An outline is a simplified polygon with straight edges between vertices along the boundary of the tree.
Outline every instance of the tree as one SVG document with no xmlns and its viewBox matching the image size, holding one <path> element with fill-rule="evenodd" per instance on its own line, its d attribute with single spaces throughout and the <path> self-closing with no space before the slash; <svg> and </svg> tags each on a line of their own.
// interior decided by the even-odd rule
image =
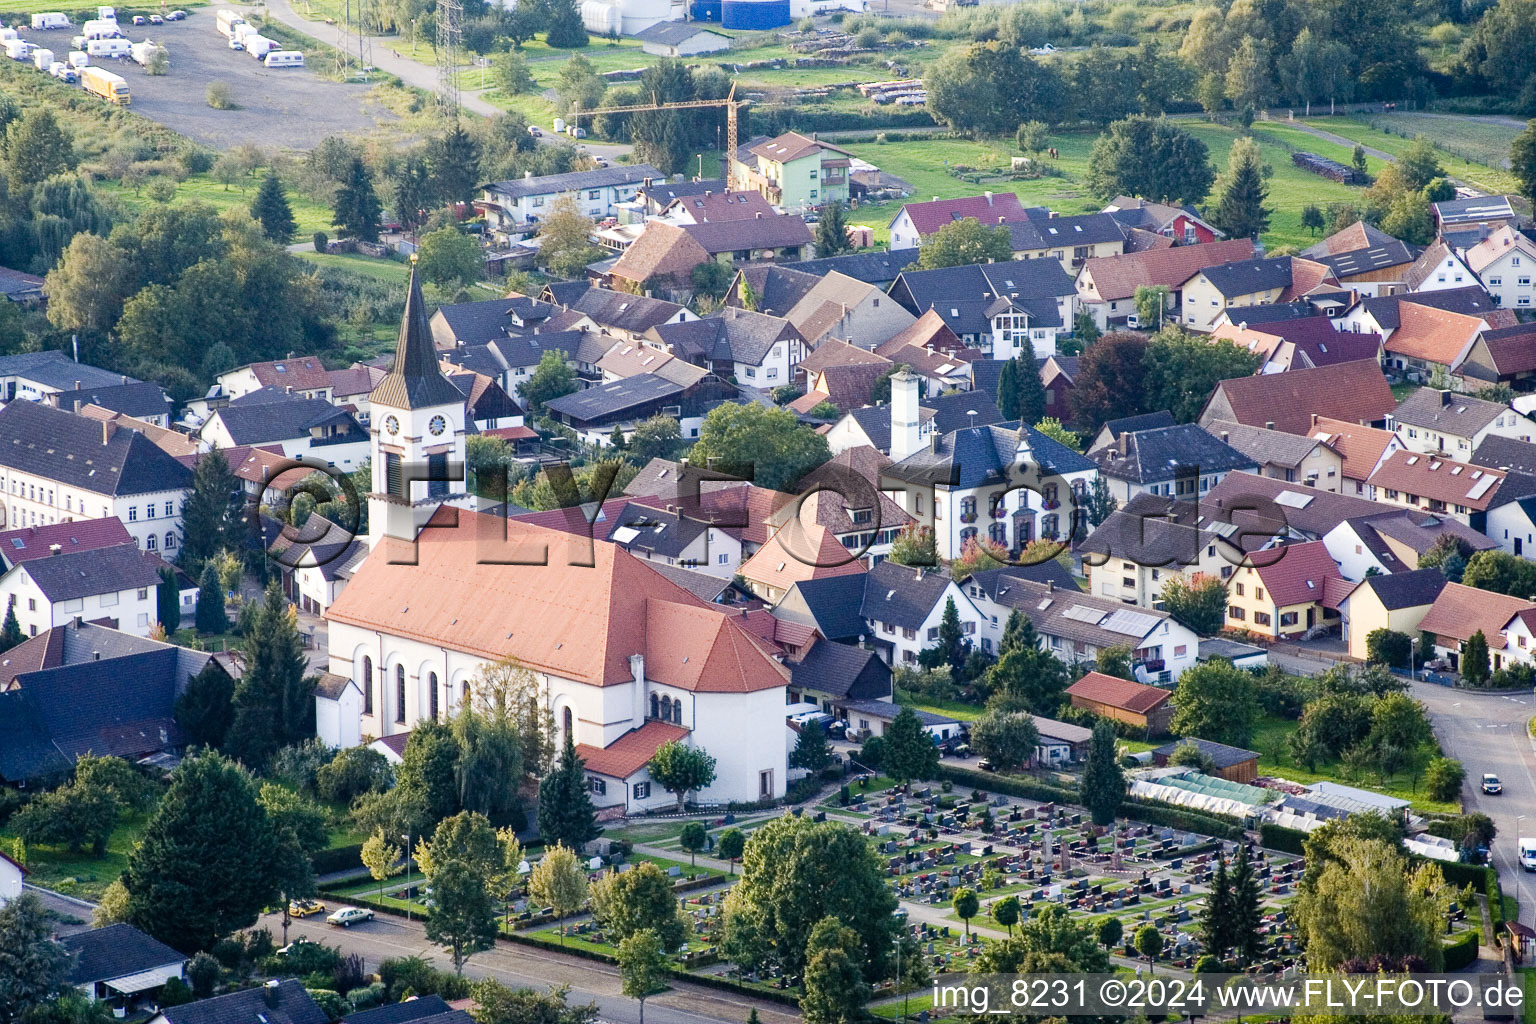
<svg viewBox="0 0 1536 1024">
<path fill-rule="evenodd" d="M 1411 658 L 1413 643 L 1412 638 L 1406 634 L 1383 627 L 1369 632 L 1366 638 L 1367 660 L 1373 664 L 1381 664 L 1393 667 L 1407 667 Z"/>
<path fill-rule="evenodd" d="M 1210 887 L 1200 919 L 1200 938 L 1202 950 L 1220 960 L 1224 958 L 1227 952 L 1233 945 L 1233 926 L 1232 890 L 1225 856 L 1218 855 L 1211 879 Z"/>
<path fill-rule="evenodd" d="M 643 421 L 635 428 L 628 440 L 628 455 L 636 465 L 644 465 L 656 458 L 670 458 L 675 455 L 681 440 L 681 433 L 678 421 L 672 417 L 657 415 Z"/>
<path fill-rule="evenodd" d="M 1233 142 L 1226 170 L 1216 183 L 1217 201 L 1210 213 L 1213 224 L 1233 238 L 1256 237 L 1268 229 L 1272 209 L 1263 205 L 1268 194 L 1257 144 L 1250 138 L 1238 138 Z"/>
<path fill-rule="evenodd" d="M 1245 35 L 1230 60 L 1224 80 L 1225 94 L 1236 110 L 1262 110 L 1274 101 L 1274 85 L 1269 71 L 1271 57 L 1269 41 Z"/>
<path fill-rule="evenodd" d="M 429 143 L 427 154 L 434 194 L 438 202 L 468 208 L 475 197 L 481 176 L 479 170 L 481 152 L 479 143 L 465 129 L 461 123 L 455 121 L 450 129 Z"/>
<path fill-rule="evenodd" d="M 1123 925 L 1119 919 L 1111 916 L 1105 916 L 1098 919 L 1094 927 L 1096 941 L 1108 951 L 1119 943 L 1123 934 Z"/>
<path fill-rule="evenodd" d="M 381 224 L 382 210 L 371 175 L 360 157 L 354 157 L 347 177 L 337 191 L 333 206 L 333 223 L 349 236 L 364 241 L 377 242 Z"/>
<path fill-rule="evenodd" d="M 979 900 L 973 889 L 962 887 L 955 890 L 952 897 L 952 905 L 956 913 L 964 923 L 967 942 L 970 938 L 970 932 L 969 921 L 979 912 Z"/>
<path fill-rule="evenodd" d="M 931 530 L 916 524 L 909 524 L 900 531 L 892 544 L 889 560 L 897 564 L 912 566 L 932 566 L 938 563 L 935 537 Z"/>
<path fill-rule="evenodd" d="M 234 681 L 217 661 L 210 659 L 203 669 L 189 679 L 175 706 L 175 719 L 189 745 L 220 749 L 233 719 Z"/>
<path fill-rule="evenodd" d="M 544 405 L 556 398 L 572 393 L 578 389 L 575 371 L 569 365 L 561 352 L 554 349 L 547 349 L 541 356 L 540 361 L 526 382 L 519 387 L 519 394 L 527 403 L 532 412 L 542 412 Z"/>
<path fill-rule="evenodd" d="M 1109 124 L 1107 131 L 1096 140 L 1091 151 L 1084 186 L 1091 195 L 1107 199 L 1117 195 L 1140 196 L 1154 201 L 1178 204 L 1201 202 L 1210 190 L 1214 177 L 1205 144 L 1171 121 L 1137 116 Z"/>
<path fill-rule="evenodd" d="M 1467 557 L 1460 582 L 1467 586 L 1523 598 L 1536 593 L 1536 565 L 1518 556 L 1498 550 L 1479 551 Z M 1441 551 L 1439 561 L 1430 564 L 1439 564 L 1445 574 L 1450 578 L 1446 567 L 1451 556 L 1458 553 L 1467 556 L 1465 551 L 1450 551 L 1449 543 Z M 1425 560 L 1421 556 L 1420 567 L 1425 567 Z M 1433 548 L 1426 555 L 1434 553 L 1437 549 Z"/>
<path fill-rule="evenodd" d="M 25 892 L 0 907 L 0 1020 L 13 1021 L 21 1019 L 25 1012 L 43 1006 L 68 990 L 68 979 L 72 962 L 72 953 L 54 938 L 54 926 L 40 898 L 32 892 Z"/>
<path fill-rule="evenodd" d="M 1170 576 L 1163 584 L 1160 598 L 1173 619 L 1201 636 L 1213 636 L 1220 632 L 1225 620 L 1227 592 L 1225 582 L 1219 576 L 1196 573 L 1187 578 L 1181 575 Z"/>
<path fill-rule="evenodd" d="M 641 863 L 628 872 L 607 874 L 591 887 L 592 914 L 615 939 L 620 940 L 642 931 L 649 931 L 657 935 L 667 950 L 680 948 L 686 941 L 689 927 L 680 912 L 679 901 L 672 887 L 672 880 L 654 863 Z"/>
<path fill-rule="evenodd" d="M 994 922 L 1006 929 L 1011 938 L 1014 926 L 1019 922 L 1021 915 L 1021 906 L 1017 896 L 1010 896 L 992 901 L 990 905 L 990 912 Z"/>
<path fill-rule="evenodd" d="M 8 600 L 6 614 L 3 621 L 0 625 L 0 653 L 10 650 L 23 642 L 26 638 L 21 629 L 16 612 L 16 597 L 13 593 Z"/>
<path fill-rule="evenodd" d="M 1155 972 L 1155 963 L 1163 948 L 1163 937 L 1154 924 L 1147 923 L 1140 926 L 1135 932 L 1133 942 L 1134 947 L 1139 954 L 1147 959 Z"/>
<path fill-rule="evenodd" d="M 973 217 L 944 224 L 940 229 L 924 239 L 917 266 L 923 270 L 962 266 L 1011 260 L 1013 251 L 1010 232 L 1005 225 L 984 226 Z"/>
<path fill-rule="evenodd" d="M 1317 232 L 1325 227 L 1325 221 L 1321 210 L 1316 204 L 1308 203 L 1301 210 L 1301 226 L 1309 231 L 1309 235 L 1315 236 Z"/>
<path fill-rule="evenodd" d="M 935 644 L 919 653 L 919 662 L 925 668 L 936 668 L 947 664 L 953 673 L 958 674 L 964 664 L 970 645 L 964 634 L 957 606 L 952 598 L 948 598 L 942 614 Z"/>
<path fill-rule="evenodd" d="M 1048 904 L 1034 910 L 1021 926 L 1017 937 L 999 942 L 989 942 L 977 958 L 973 969 L 978 973 L 1064 972 L 1094 973 L 1108 971 L 1110 962 L 1105 950 L 1097 943 L 1093 922 L 1073 915 L 1064 905 Z"/>
<path fill-rule="evenodd" d="M 828 258 L 852 251 L 854 247 L 848 236 L 846 213 L 842 203 L 834 201 L 821 208 L 819 221 L 816 226 L 814 241 L 816 258 Z"/>
<path fill-rule="evenodd" d="M 1020 150 L 1027 154 L 1039 154 L 1048 148 L 1050 128 L 1045 122 L 1036 120 L 1023 123 L 1018 128 L 1016 134 L 1016 142 Z"/>
<path fill-rule="evenodd" d="M 1257 957 L 1262 945 L 1261 929 L 1263 916 L 1263 893 L 1260 881 L 1256 875 L 1250 857 L 1249 844 L 1243 841 L 1239 846 L 1232 872 L 1228 907 L 1231 944 L 1240 964 L 1247 965 Z"/>
<path fill-rule="evenodd" d="M 492 73 L 498 89 L 509 96 L 530 92 L 536 88 L 536 82 L 528 67 L 526 59 L 519 51 L 507 51 L 496 56 L 492 61 Z"/>
<path fill-rule="evenodd" d="M 179 561 L 190 572 L 200 572 L 203 564 L 223 550 L 242 547 L 244 524 L 240 496 L 243 492 L 241 483 L 234 474 L 222 450 L 215 444 L 199 457 L 195 466 L 190 490 L 183 501 L 181 510 L 184 538 Z"/>
<path fill-rule="evenodd" d="M 800 1006 L 805 1024 L 848 1024 L 866 1019 L 864 1006 L 869 996 L 869 988 L 865 983 L 859 960 L 862 951 L 858 934 L 835 918 L 828 916 L 818 921 L 812 930 L 806 951 L 806 962 Z"/>
<path fill-rule="evenodd" d="M 1145 389 L 1147 338 L 1136 332 L 1112 332 L 1104 335 L 1080 356 L 1078 373 L 1069 400 L 1073 410 L 1073 422 L 1079 428 L 1094 434 L 1108 419 L 1139 414 L 1150 410 Z"/>
<path fill-rule="evenodd" d="M 1437 178 L 1443 177 L 1444 172 L 1439 163 L 1437 152 L 1432 141 L 1426 136 L 1421 134 L 1416 136 L 1397 158 L 1395 164 L 1407 188 L 1415 190 L 1422 190 Z"/>
<path fill-rule="evenodd" d="M 589 37 L 582 21 L 580 12 L 573 0 L 548 0 L 549 18 L 545 41 L 551 48 L 576 49 L 588 46 Z"/>
<path fill-rule="evenodd" d="M 1143 357 L 1145 405 L 1148 410 L 1168 409 L 1179 423 L 1195 422 L 1211 393 L 1221 381 L 1250 376 L 1259 369 L 1263 358 L 1231 342 L 1190 335 L 1174 324 L 1159 332 L 1146 346 Z"/>
<path fill-rule="evenodd" d="M 65 846 L 71 853 L 76 853 L 88 845 L 93 855 L 101 856 L 117 823 L 121 803 L 112 792 L 102 787 L 83 784 L 78 780 L 34 797 L 11 817 L 10 825 L 22 841 L 28 844 Z"/>
<path fill-rule="evenodd" d="M 820 721 L 813 720 L 802 725 L 794 749 L 791 753 L 788 764 L 792 767 L 804 769 L 815 777 L 832 765 L 832 750 L 827 740 L 826 731 Z"/>
<path fill-rule="evenodd" d="M 156 589 L 156 610 L 155 621 L 170 635 L 180 627 L 180 589 L 173 566 L 161 566 L 158 571 L 160 581 Z"/>
<path fill-rule="evenodd" d="M 802 423 L 789 411 L 752 404 L 724 403 L 709 411 L 703 419 L 698 439 L 690 453 L 690 462 L 695 465 L 705 465 L 743 479 L 750 479 L 759 487 L 778 489 L 798 480 L 830 458 L 830 451 L 825 437 Z"/>
<path fill-rule="evenodd" d="M 678 813 L 683 812 L 686 797 L 689 792 L 708 788 L 716 780 L 716 760 L 702 748 L 688 746 L 674 740 L 660 746 L 649 763 L 649 772 L 653 781 L 676 796 Z"/>
<path fill-rule="evenodd" d="M 562 109 L 567 110 L 578 107 L 582 109 L 593 109 L 601 105 L 607 84 L 588 58 L 580 54 L 574 54 L 565 61 L 555 81 L 555 92 Z"/>
<path fill-rule="evenodd" d="M 1482 631 L 1478 629 L 1463 645 L 1460 658 L 1459 668 L 1464 681 L 1472 686 L 1486 685 L 1491 673 L 1487 641 Z"/>
<path fill-rule="evenodd" d="M 586 265 L 598 257 L 600 252 L 590 241 L 595 228 L 591 219 L 584 215 L 573 195 L 562 195 L 551 203 L 539 226 L 539 263 L 552 274 L 562 277 L 573 277 L 581 275 Z"/>
<path fill-rule="evenodd" d="M 971 725 L 970 745 L 1000 771 L 1012 770 L 1028 764 L 1034 755 L 1040 735 L 1029 715 L 1018 713 L 1001 713 L 995 710 L 990 710 Z"/>
<path fill-rule="evenodd" d="M 199 583 L 195 622 L 198 632 L 205 634 L 221 634 L 229 630 L 229 622 L 225 609 L 224 591 L 215 565 L 210 561 L 204 566 Z"/>
<path fill-rule="evenodd" d="M 1510 158 L 1510 168 L 1520 185 L 1522 195 L 1536 203 L 1536 119 L 1527 123 L 1527 127 L 1515 137 L 1511 145 Z"/>
<path fill-rule="evenodd" d="M 472 284 L 481 278 L 485 262 L 477 241 L 450 225 L 421 236 L 417 264 L 418 271 L 426 280 L 442 289 L 454 289 Z"/>
<path fill-rule="evenodd" d="M 735 863 L 741 856 L 745 845 L 746 835 L 740 828 L 732 827 L 722 832 L 717 839 L 716 855 L 729 861 L 731 868 L 731 873 L 733 876 Z"/>
<path fill-rule="evenodd" d="M 1040 648 L 1036 637 L 1033 642 L 1020 643 L 1001 652 L 998 660 L 985 674 L 985 686 L 991 694 L 1005 697 L 1020 709 L 1047 716 L 1055 713 L 1060 705 L 1064 690 L 1071 682 L 1066 665 L 1048 651 Z M 1033 625 L 1028 630 L 1033 639 Z"/>
<path fill-rule="evenodd" d="M 577 855 L 567 847 L 558 844 L 547 848 L 544 855 L 531 871 L 528 881 L 529 894 L 540 904 L 551 907 L 560 923 L 561 943 L 565 935 L 564 918 L 579 909 L 587 897 L 588 885 L 585 871 Z"/>
<path fill-rule="evenodd" d="M 73 170 L 77 161 L 72 138 L 59 124 L 52 109 L 46 106 L 33 106 L 6 127 L 4 143 L 5 167 L 12 188 L 17 189 L 42 182 L 51 177 Z"/>
<path fill-rule="evenodd" d="M 598 1011 L 596 1004 L 589 1003 L 578 1006 L 567 1006 L 567 987 L 560 985 L 542 993 L 529 988 L 512 989 L 494 979 L 488 978 L 474 983 L 469 990 L 475 1008 L 469 1011 L 476 1024 L 595 1024 Z"/>
<path fill-rule="evenodd" d="M 329 833 L 324 810 L 283 786 L 268 782 L 261 786 L 259 799 L 272 825 L 276 848 L 272 865 L 273 881 L 281 908 L 283 944 L 287 945 L 291 901 L 315 896 L 316 880 L 311 856 L 328 845 Z"/>
<path fill-rule="evenodd" d="M 405 799 L 419 802 L 425 813 L 422 831 L 455 814 L 460 808 L 457 770 L 459 747 L 449 727 L 442 723 L 428 720 L 417 724 L 407 740 L 397 772 L 397 789 Z"/>
<path fill-rule="evenodd" d="M 1174 697 L 1175 708 L 1171 726 L 1175 734 L 1239 746 L 1250 741 L 1260 711 L 1252 675 L 1223 660 L 1214 660 L 1194 666 L 1180 675 Z"/>
<path fill-rule="evenodd" d="M 296 229 L 296 223 L 281 181 L 275 171 L 268 171 L 251 205 L 251 215 L 261 226 L 263 234 L 272 241 L 281 245 L 288 245 Z"/>
<path fill-rule="evenodd" d="M 1436 757 L 1425 767 L 1424 778 L 1426 789 L 1431 799 L 1444 802 L 1454 802 L 1459 794 L 1466 775 L 1465 769 L 1461 762 L 1448 757 Z"/>
<path fill-rule="evenodd" d="M 750 970 L 774 963 L 790 976 L 800 976 L 806 968 L 812 931 L 824 917 L 833 917 L 856 933 L 860 948 L 855 960 L 862 968 L 865 982 L 889 976 L 899 922 L 892 916 L 897 904 L 883 863 L 858 831 L 836 821 L 813 822 L 807 817 L 785 816 L 769 821 L 750 835 L 743 857 L 741 880 L 725 899 L 726 950 L 736 964 Z"/>
<path fill-rule="evenodd" d="M 243 638 L 246 667 L 236 685 L 233 698 L 234 718 L 226 740 L 230 753 L 249 765 L 263 766 L 270 755 L 282 747 L 314 735 L 312 684 L 306 678 L 307 661 L 296 623 L 296 614 L 285 598 L 276 579 L 268 587 Z"/>
<path fill-rule="evenodd" d="M 1003 365 L 999 383 L 999 408 L 1007 421 L 1016 419 L 1026 423 L 1038 423 L 1046 414 L 1046 397 L 1038 363 L 1032 355 L 1016 356 Z"/>
<path fill-rule="evenodd" d="M 679 838 L 679 844 L 681 848 L 690 854 L 690 866 L 696 866 L 696 854 L 707 847 L 708 839 L 706 827 L 701 823 L 694 821 L 685 824 Z"/>
<path fill-rule="evenodd" d="M 1084 804 L 1089 810 L 1094 824 L 1104 827 L 1112 823 L 1127 791 L 1127 785 L 1123 769 L 1119 764 L 1117 754 L 1118 741 L 1112 723 L 1100 721 L 1094 725 L 1088 761 L 1085 768 L 1079 793 Z"/>
<path fill-rule="evenodd" d="M 999 135 L 1015 131 L 1020 124 L 1030 121 L 1059 122 L 1067 118 L 1071 105 L 1062 73 L 1054 63 L 1035 60 L 1015 45 L 998 40 L 948 48 L 929 68 L 923 82 L 935 118 L 966 134 Z"/>
<path fill-rule="evenodd" d="M 548 843 L 558 843 L 578 851 L 603 832 L 597 823 L 585 772 L 585 763 L 576 753 L 572 737 L 567 734 L 558 764 L 541 780 L 539 788 L 538 824 L 541 837 Z"/>
<path fill-rule="evenodd" d="M 617 949 L 622 995 L 638 999 L 640 1005 L 639 1022 L 644 1024 L 644 1004 L 648 996 L 664 987 L 670 974 L 661 941 L 654 932 L 647 930 L 631 935 L 620 942 Z"/>
<path fill-rule="evenodd" d="M 1427 245 L 1434 237 L 1434 224 L 1429 201 L 1421 191 L 1405 191 L 1392 198 L 1391 207 L 1381 219 L 1381 227 L 1383 231 L 1413 245 Z"/>
<path fill-rule="evenodd" d="M 387 840 L 382 830 L 376 830 L 361 846 L 360 855 L 362 862 L 374 879 L 380 883 L 379 896 L 383 900 L 383 882 L 403 870 L 403 865 L 398 864 L 402 855 L 401 849 Z"/>
<path fill-rule="evenodd" d="M 145 826 L 141 842 L 129 855 L 125 884 L 129 893 L 129 915 L 133 924 L 183 953 L 208 948 L 220 937 L 252 924 L 276 894 L 272 866 L 276 853 L 276 838 L 249 773 L 217 752 L 202 752 L 183 761 L 172 774 L 170 784 Z"/>
<path fill-rule="evenodd" d="M 1293 907 L 1300 935 L 1305 939 L 1308 966 L 1314 970 L 1335 970 L 1346 960 L 1379 955 L 1394 962 L 1405 956 L 1419 957 L 1431 971 L 1440 970 L 1444 961 L 1440 937 L 1446 929 L 1446 902 L 1450 897 L 1438 867 L 1427 862 L 1411 868 L 1395 842 L 1344 836 L 1329 837 L 1327 857 L 1317 859 L 1309 849 L 1306 872 Z M 1313 832 L 1312 840 L 1322 840 Z"/>
<path fill-rule="evenodd" d="M 428 940 L 439 944 L 450 954 L 456 973 L 462 975 L 464 962 L 473 954 L 492 948 L 498 930 L 497 909 L 485 877 L 464 860 L 453 858 L 438 865 L 432 879 L 431 907 L 425 926 L 425 934 Z"/>
<path fill-rule="evenodd" d="M 903 707 L 884 734 L 885 750 L 882 768 L 887 775 L 899 784 L 934 778 L 938 770 L 939 752 L 931 737 L 922 726 L 914 711 L 909 707 Z"/>
</svg>

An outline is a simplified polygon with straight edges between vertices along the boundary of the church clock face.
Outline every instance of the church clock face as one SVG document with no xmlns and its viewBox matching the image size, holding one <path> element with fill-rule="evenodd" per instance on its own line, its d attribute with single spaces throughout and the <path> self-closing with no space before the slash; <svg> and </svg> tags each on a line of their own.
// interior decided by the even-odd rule
<svg viewBox="0 0 1536 1024">
<path fill-rule="evenodd" d="M 429 421 L 429 430 L 432 435 L 437 436 L 441 435 L 446 429 L 446 421 L 444 417 L 440 415 L 436 415 Z"/>
<path fill-rule="evenodd" d="M 391 435 L 398 435 L 399 427 L 399 421 L 394 415 L 386 416 L 384 423 L 386 432 Z"/>
</svg>

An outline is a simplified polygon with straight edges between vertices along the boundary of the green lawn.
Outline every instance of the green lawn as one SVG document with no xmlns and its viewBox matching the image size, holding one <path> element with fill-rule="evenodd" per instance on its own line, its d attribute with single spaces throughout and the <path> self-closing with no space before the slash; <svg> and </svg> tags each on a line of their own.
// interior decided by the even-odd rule
<svg viewBox="0 0 1536 1024">
<path fill-rule="evenodd" d="M 68 3 L 61 4 L 56 0 L 0 0 L 0 15 L 41 13 L 61 11 L 69 15 L 76 24 L 95 17 L 95 5 L 88 6 Z M 126 22 L 134 13 L 160 13 L 162 9 L 157 6 L 133 7 L 117 7 L 118 16 Z M 206 6 L 206 0 L 190 0 L 174 5 L 188 10 Z"/>
<path fill-rule="evenodd" d="M 409 264 L 398 260 L 379 258 L 352 253 L 325 254 L 304 251 L 296 254 L 302 259 L 315 264 L 342 268 L 390 284 L 405 284 L 409 278 Z"/>
<path fill-rule="evenodd" d="M 1536 1024 L 1536 967 L 1522 967 L 1517 969 L 1523 980 L 1525 1000 L 1522 1010 L 1522 1021 L 1526 1024 Z"/>
<path fill-rule="evenodd" d="M 1486 121 L 1467 118 L 1436 118 L 1407 114 L 1395 114 L 1373 120 L 1410 133 L 1407 138 L 1380 130 L 1361 117 L 1313 117 L 1306 122 L 1311 125 L 1393 155 L 1399 154 L 1411 143 L 1413 133 L 1420 131 L 1451 151 L 1440 150 L 1440 164 L 1448 174 L 1490 192 L 1519 194 L 1519 184 L 1509 172 L 1470 162 L 1455 155 L 1457 151 L 1478 153 L 1483 157 L 1492 157 L 1499 150 L 1495 138 L 1512 140 L 1518 129 Z M 1508 156 L 1508 141 L 1501 146 L 1503 155 Z"/>
<path fill-rule="evenodd" d="M 976 704 L 957 701 L 930 701 L 920 702 L 906 701 L 905 703 L 917 710 L 950 717 L 967 722 L 980 718 L 985 712 L 985 708 Z"/>
<path fill-rule="evenodd" d="M 190 176 L 176 185 L 174 201 L 196 200 L 222 210 L 233 208 L 248 209 L 256 194 L 263 172 L 259 169 L 254 176 L 247 176 L 226 187 L 206 174 Z M 330 231 L 332 214 L 329 208 L 291 189 L 287 197 L 295 219 L 297 240 L 307 240 L 316 229 Z M 130 207 L 141 209 L 157 204 L 142 187 L 137 190 L 123 187 L 120 182 L 101 180 L 96 182 L 97 188 L 116 197 Z"/>
<path fill-rule="evenodd" d="M 911 992 L 906 998 L 897 998 L 892 1001 L 870 1006 L 869 1010 L 874 1016 L 886 1019 L 900 1019 L 904 1012 L 909 1016 L 914 1016 L 919 1013 L 932 1008 L 934 1000 L 932 989 Z"/>
<path fill-rule="evenodd" d="M 1258 771 L 1260 775 L 1279 776 L 1301 784 L 1308 784 L 1321 781 L 1334 781 L 1375 791 L 1394 797 L 1409 800 L 1415 810 L 1448 813 L 1461 813 L 1459 803 L 1430 800 L 1406 773 L 1382 782 L 1372 781 L 1361 783 L 1346 778 L 1339 772 L 1337 764 L 1319 764 L 1314 772 L 1294 763 L 1286 749 L 1285 741 L 1297 726 L 1296 722 L 1266 717 L 1260 724 L 1249 747 L 1260 752 Z"/>
<path fill-rule="evenodd" d="M 61 847 L 34 845 L 27 848 L 27 866 L 31 883 L 61 892 L 93 900 L 98 899 L 107 886 L 127 868 L 127 860 L 147 819 L 147 814 L 135 814 L 124 817 L 112 834 L 105 852 L 99 857 L 87 850 L 72 854 Z M 0 848 L 9 851 L 16 834 L 8 828 L 0 829 Z"/>
</svg>

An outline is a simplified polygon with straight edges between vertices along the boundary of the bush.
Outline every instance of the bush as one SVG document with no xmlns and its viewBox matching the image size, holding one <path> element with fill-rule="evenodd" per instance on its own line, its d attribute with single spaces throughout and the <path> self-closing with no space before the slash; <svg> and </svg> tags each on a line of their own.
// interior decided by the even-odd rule
<svg viewBox="0 0 1536 1024">
<path fill-rule="evenodd" d="M 209 107 L 219 110 L 227 110 L 234 109 L 233 92 L 229 83 L 222 80 L 214 80 L 208 84 L 206 91 L 206 102 Z"/>
<path fill-rule="evenodd" d="M 232 938 L 220 939 L 211 949 L 210 953 L 224 968 L 232 971 L 238 969 L 245 956 L 245 947 L 242 943 Z"/>
<path fill-rule="evenodd" d="M 188 174 L 201 174 L 206 173 L 212 168 L 214 161 L 214 155 L 207 150 L 199 148 L 191 148 L 184 151 L 179 158 L 182 166 Z"/>
<path fill-rule="evenodd" d="M 289 946 L 286 954 L 275 958 L 280 962 L 282 975 L 303 976 L 322 973 L 327 979 L 333 978 L 336 970 L 341 961 L 339 949 L 306 939 L 297 939 Z"/>
<path fill-rule="evenodd" d="M 1307 834 L 1299 830 L 1286 828 L 1266 821 L 1260 825 L 1259 833 L 1261 845 L 1266 848 L 1299 855 L 1305 854 L 1303 844 Z"/>
<path fill-rule="evenodd" d="M 321 253 L 325 253 L 329 240 L 326 232 L 317 230 L 312 237 L 312 241 L 315 251 Z"/>
<path fill-rule="evenodd" d="M 14 814 L 26 804 L 28 798 L 17 790 L 5 787 L 0 787 L 0 826 L 4 826 Z"/>
<path fill-rule="evenodd" d="M 1412 638 L 1406 634 L 1385 628 L 1379 628 L 1369 632 L 1366 639 L 1368 661 L 1375 664 L 1383 664 L 1393 667 L 1407 667 L 1410 660 L 1413 644 Z"/>
<path fill-rule="evenodd" d="M 311 865 L 317 875 L 327 874 L 361 867 L 361 843 L 318 851 L 311 855 Z"/>
<path fill-rule="evenodd" d="M 317 1005 L 326 1015 L 329 1021 L 336 1022 L 354 1009 L 341 994 L 333 990 L 316 988 L 307 989 L 308 993 Z"/>
<path fill-rule="evenodd" d="M 1454 801 L 1459 794 L 1467 773 L 1462 763 L 1452 758 L 1436 757 L 1428 765 L 1423 776 L 1426 788 L 1431 799 L 1444 802 Z"/>
<path fill-rule="evenodd" d="M 1237 840 L 1243 838 L 1244 830 L 1242 824 L 1234 820 L 1195 812 L 1156 801 L 1126 800 L 1119 808 L 1120 815 L 1140 822 L 1197 833 L 1230 840 Z"/>
<path fill-rule="evenodd" d="M 1480 891 L 1486 891 L 1489 884 L 1488 874 L 1493 873 L 1493 869 L 1482 865 L 1475 865 L 1457 862 L 1448 862 L 1434 861 L 1440 868 L 1447 883 L 1457 887 L 1471 886 Z"/>
<path fill-rule="evenodd" d="M 939 768 L 939 778 L 952 785 L 957 784 L 971 788 L 983 788 L 987 790 L 1012 796 L 1045 802 L 1066 803 L 1076 802 L 1078 796 L 1075 790 L 1057 786 L 1027 777 L 991 775 L 975 770 L 941 764 Z"/>
<path fill-rule="evenodd" d="M 316 790 L 317 773 L 331 762 L 337 755 L 327 744 L 317 738 L 312 738 L 304 742 L 284 747 L 276 752 L 269 763 L 267 774 L 271 778 L 305 794 L 313 794 Z M 351 800 L 350 796 L 341 799 Z"/>
<path fill-rule="evenodd" d="M 436 994 L 448 1000 L 464 998 L 468 995 L 469 981 L 451 972 L 438 969 L 419 955 L 387 959 L 381 962 L 378 973 L 387 988 L 390 999 L 399 1001 L 408 989 L 417 996 Z"/>
<path fill-rule="evenodd" d="M 1444 971 L 1449 972 L 1456 971 L 1471 964 L 1477 958 L 1479 933 L 1475 928 L 1460 932 L 1453 940 L 1444 944 Z"/>
<path fill-rule="evenodd" d="M 357 798 L 366 794 L 387 789 L 392 782 L 393 772 L 385 757 L 369 747 L 360 746 L 342 750 L 327 762 L 316 767 L 312 780 L 315 790 L 324 800 L 350 803 Z"/>
</svg>

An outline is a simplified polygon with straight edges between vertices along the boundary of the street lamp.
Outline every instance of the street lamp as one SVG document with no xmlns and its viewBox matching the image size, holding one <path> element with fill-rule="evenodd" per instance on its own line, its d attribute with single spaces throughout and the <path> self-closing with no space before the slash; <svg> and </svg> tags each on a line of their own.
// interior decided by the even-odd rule
<svg viewBox="0 0 1536 1024">
<path fill-rule="evenodd" d="M 406 882 L 405 891 L 406 897 L 405 902 L 408 921 L 411 921 L 411 903 L 409 877 L 411 873 L 411 836 L 409 832 L 400 836 L 406 843 L 405 849 L 407 857 L 406 873 Z"/>
</svg>

